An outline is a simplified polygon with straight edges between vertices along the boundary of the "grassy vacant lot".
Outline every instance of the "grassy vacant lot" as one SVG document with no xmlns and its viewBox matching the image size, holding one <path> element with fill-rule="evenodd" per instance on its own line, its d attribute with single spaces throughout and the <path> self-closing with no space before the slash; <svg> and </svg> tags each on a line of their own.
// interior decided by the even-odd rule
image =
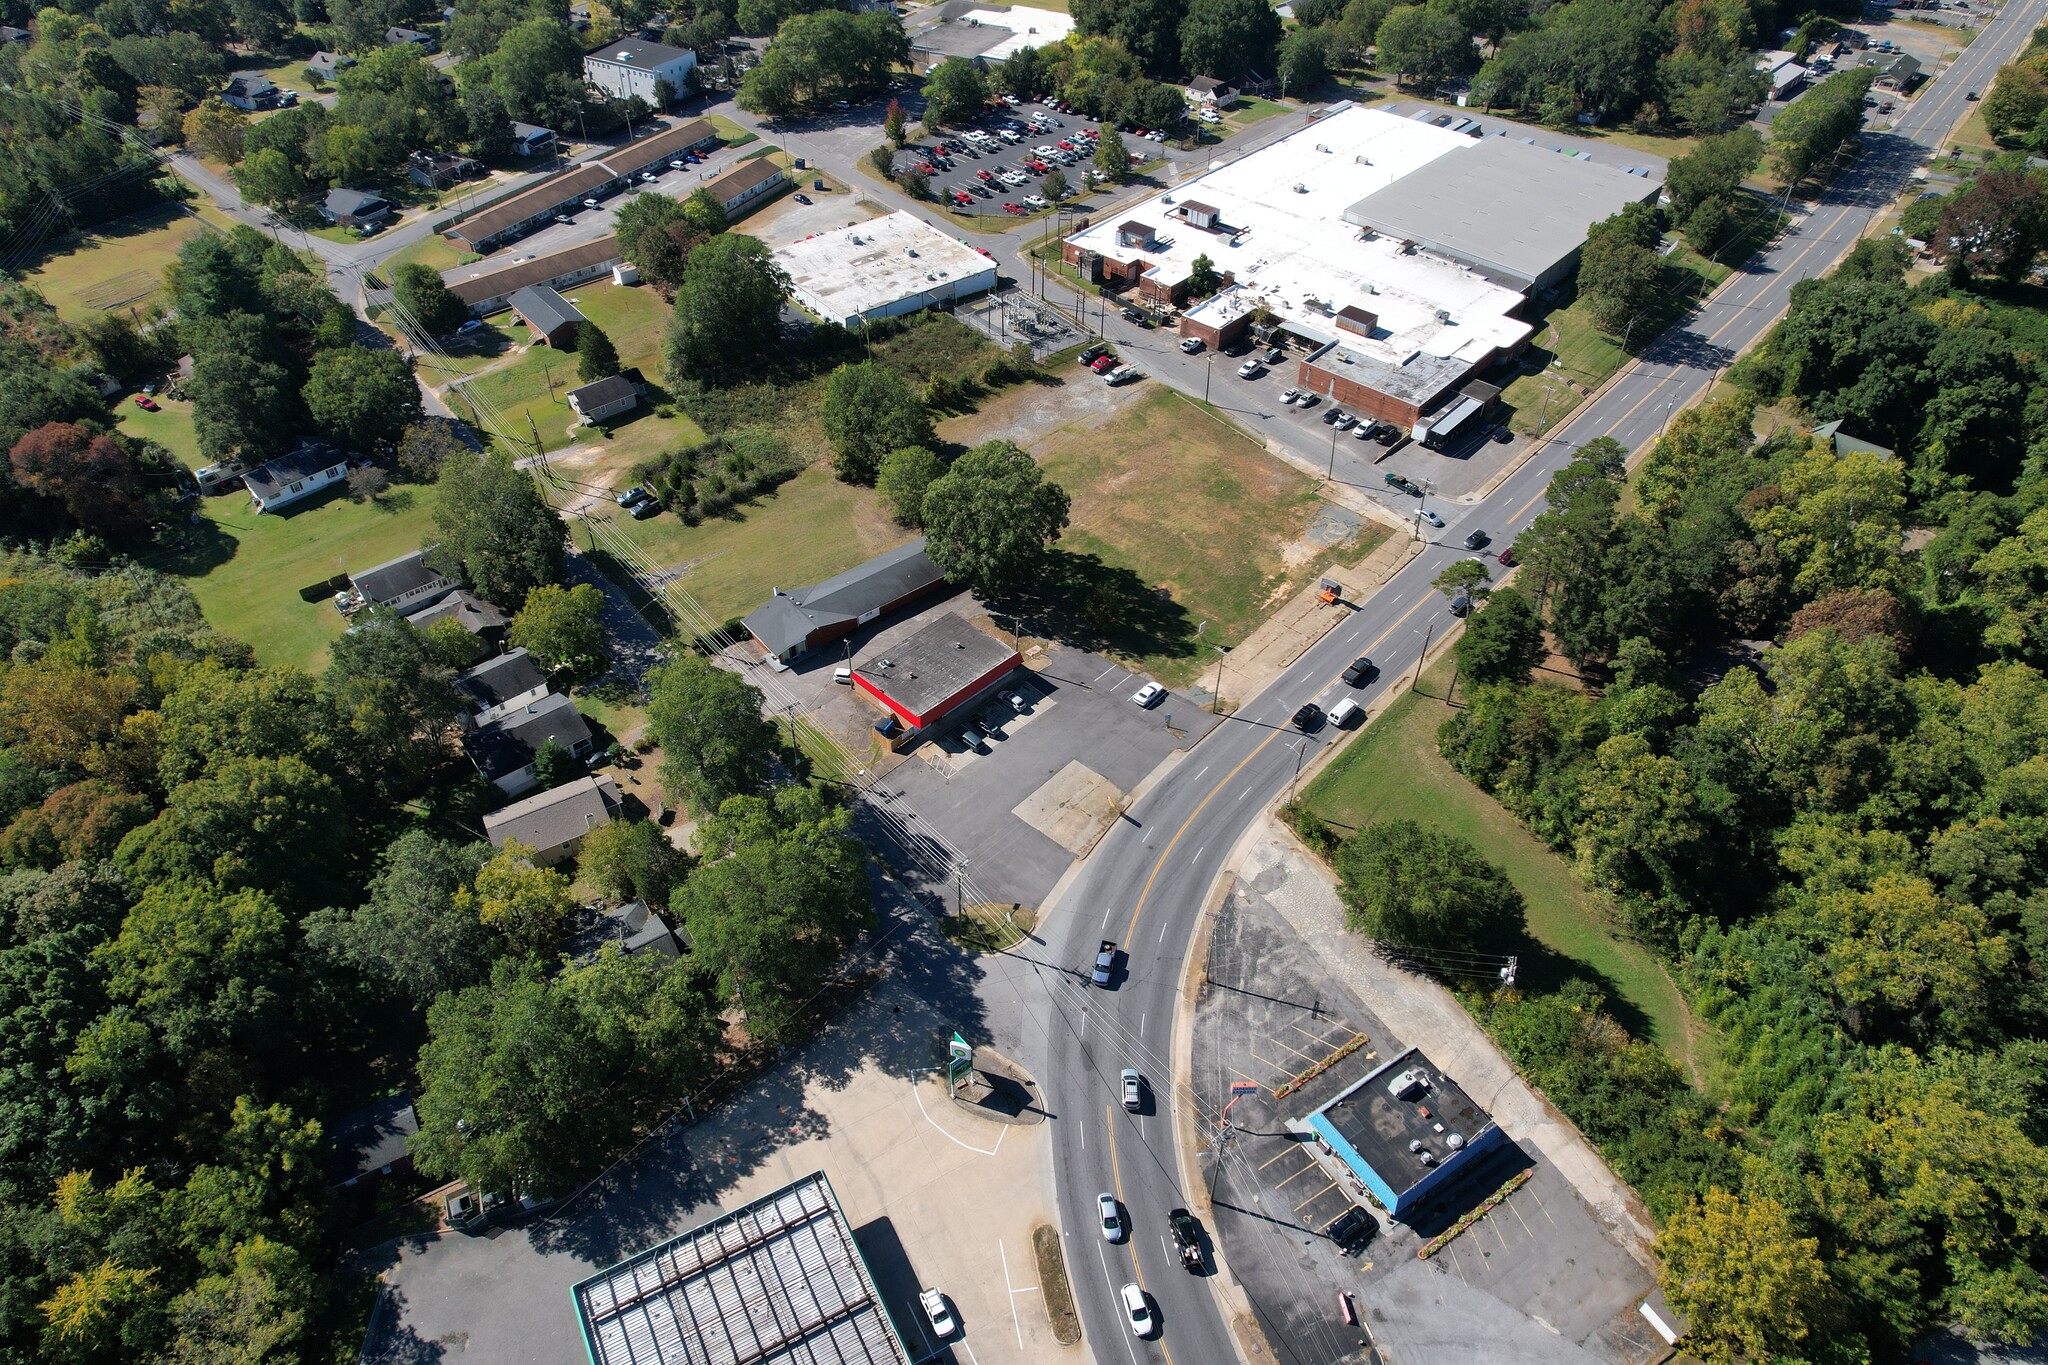
<svg viewBox="0 0 2048 1365">
<path fill-rule="evenodd" d="M 94 229 L 90 234 L 65 238 L 54 244 L 39 264 L 27 271 L 24 278 L 38 289 L 66 322 L 83 323 L 110 309 L 141 311 L 160 299 L 165 270 L 184 242 L 205 229 L 203 221 L 225 229 L 230 223 L 210 207 L 190 211 L 174 205 L 162 205 Z"/>
<path fill-rule="evenodd" d="M 1669 974 L 1646 948 L 1614 931 L 1603 900 L 1582 885 L 1561 858 L 1539 842 L 1492 799 L 1451 768 L 1437 752 L 1436 730 L 1452 710 L 1442 699 L 1450 680 L 1448 666 L 1440 665 L 1425 674 L 1420 691 L 1406 695 L 1373 720 L 1303 792 L 1300 801 L 1348 837 L 1379 822 L 1403 818 L 1464 837 L 1505 870 L 1528 902 L 1527 926 L 1533 950 L 1523 956 L 1522 982 L 1542 990 L 1575 975 L 1594 981 L 1608 995 L 1610 1012 L 1633 1033 L 1655 1042 L 1697 1075 L 1702 1069 L 1697 1028 Z"/>
<path fill-rule="evenodd" d="M 380 502 L 352 503 L 344 493 L 295 506 L 280 514 L 256 514 L 246 494 L 238 491 L 203 500 L 201 521 L 182 548 L 163 551 L 152 559 L 154 566 L 186 578 L 211 625 L 250 644 L 264 664 L 318 668 L 328 644 L 341 633 L 346 623 L 326 598 L 305 602 L 299 591 L 339 573 L 374 566 L 432 540 L 432 510 L 437 491 L 431 486 L 405 486 L 393 490 Z"/>
<path fill-rule="evenodd" d="M 909 539 L 911 535 L 878 509 L 872 492 L 839 482 L 822 463 L 735 512 L 691 527 L 668 513 L 638 522 L 606 504 L 592 515 L 609 518 L 622 535 L 646 551 L 657 563 L 682 570 L 677 581 L 718 622 L 748 613 L 778 587 L 789 588 L 821 581 Z"/>
<path fill-rule="evenodd" d="M 1223 128 L 1227 134 L 1240 131 L 1268 118 L 1287 112 L 1289 106 L 1252 96 L 1245 96 L 1232 108 L 1223 112 Z"/>
<path fill-rule="evenodd" d="M 1120 601 L 1120 617 L 1103 642 L 1175 686 L 1191 680 L 1201 669 L 1208 644 L 1236 645 L 1279 604 L 1331 562 L 1358 558 L 1383 532 L 1337 533 L 1329 544 L 1308 544 L 1304 537 L 1326 509 L 1312 480 L 1269 456 L 1261 447 L 1193 402 L 1162 388 L 1102 424 L 1066 429 L 1037 452 L 1048 476 L 1067 490 L 1072 500 L 1070 527 L 1059 544 L 1069 565 L 1065 606 L 1085 618 L 1087 594 L 1107 585 Z"/>
</svg>

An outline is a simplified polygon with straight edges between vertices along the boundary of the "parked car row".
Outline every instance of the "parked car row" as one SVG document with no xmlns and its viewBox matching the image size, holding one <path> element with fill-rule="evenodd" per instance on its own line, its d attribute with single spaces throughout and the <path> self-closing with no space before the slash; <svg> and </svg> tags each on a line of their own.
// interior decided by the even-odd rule
<svg viewBox="0 0 2048 1365">
<path fill-rule="evenodd" d="M 1049 200 L 1034 192 L 998 201 L 1000 189 L 1018 190 L 1058 168 L 1074 169 L 1082 185 L 1091 185 L 1099 178 L 1090 164 L 1099 135 L 1093 127 L 1068 127 L 1068 121 L 1052 110 L 1059 102 L 1049 102 L 1045 108 L 1032 110 L 1021 118 L 1009 116 L 1019 105 L 1004 107 L 982 127 L 975 127 L 904 148 L 912 166 L 930 178 L 938 198 L 954 207 L 979 213 L 999 211 L 1020 215 L 1049 206 Z M 972 168 L 962 164 L 1001 156 L 1015 148 L 1017 159 Z M 1033 137 L 1046 139 L 1031 146 L 1024 145 Z"/>
</svg>

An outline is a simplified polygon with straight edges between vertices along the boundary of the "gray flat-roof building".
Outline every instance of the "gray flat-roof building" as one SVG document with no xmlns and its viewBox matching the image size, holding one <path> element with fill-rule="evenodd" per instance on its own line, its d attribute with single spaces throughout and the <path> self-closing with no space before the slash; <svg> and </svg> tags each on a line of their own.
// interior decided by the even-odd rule
<svg viewBox="0 0 2048 1365">
<path fill-rule="evenodd" d="M 826 1176 L 816 1171 L 732 1212 L 579 1282 L 572 1289 L 590 1365 L 909 1365 L 910 1358 L 882 1302 L 879 1291 Z"/>
<path fill-rule="evenodd" d="M 988 634 L 950 611 L 890 648 L 886 654 L 868 660 L 852 670 L 852 680 L 856 690 L 870 696 L 915 731 L 929 727 L 954 712 L 970 706 L 1022 664 L 1013 645 Z"/>
<path fill-rule="evenodd" d="M 1454 259 L 1496 283 L 1520 291 L 1540 289 L 1560 281 L 1574 269 L 1588 228 L 1634 202 L 1652 202 L 1661 190 L 1662 168 L 1603 164 L 1504 135 L 1485 138 L 1398 179 L 1342 211 L 1343 221 Z"/>
</svg>

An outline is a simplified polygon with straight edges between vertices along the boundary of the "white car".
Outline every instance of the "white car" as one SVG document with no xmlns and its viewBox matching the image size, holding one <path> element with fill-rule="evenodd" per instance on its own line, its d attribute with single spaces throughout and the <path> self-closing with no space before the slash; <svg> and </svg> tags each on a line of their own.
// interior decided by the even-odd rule
<svg viewBox="0 0 2048 1365">
<path fill-rule="evenodd" d="M 1023 197 L 1022 202 L 1030 208 L 1041 209 L 1049 206 L 1049 202 L 1042 196 L 1034 193 Z"/>
<path fill-rule="evenodd" d="M 1418 516 L 1433 527 L 1442 528 L 1445 524 L 1443 519 L 1435 512 L 1425 508 L 1418 511 Z"/>
<path fill-rule="evenodd" d="M 1128 1067 L 1121 1070 L 1121 1099 L 1123 1107 L 1130 1112 L 1137 1112 L 1141 1109 L 1142 1077 L 1138 1070 Z"/>
<path fill-rule="evenodd" d="M 1113 1244 L 1119 1242 L 1125 1233 L 1121 1213 L 1116 1199 L 1113 1193 L 1104 1192 L 1098 1195 L 1098 1210 L 1101 1229 L 1106 1241 Z"/>
<path fill-rule="evenodd" d="M 1041 158 L 1050 158 L 1056 156 L 1059 149 L 1049 144 L 1042 144 L 1033 149 Z"/>
<path fill-rule="evenodd" d="M 935 1336 L 943 1340 L 953 1335 L 957 1330 L 957 1323 L 952 1315 L 942 1294 L 936 1288 L 926 1288 L 920 1292 L 920 1304 Z"/>
<path fill-rule="evenodd" d="M 1258 359 L 1248 359 L 1238 368 L 1237 373 L 1240 378 L 1248 379 L 1257 377 L 1265 371 Z"/>
<path fill-rule="evenodd" d="M 1143 708 L 1150 708 L 1165 692 L 1163 686 L 1155 682 L 1148 682 L 1132 695 L 1131 701 Z"/>
<path fill-rule="evenodd" d="M 1148 1338 L 1154 1330 L 1154 1320 L 1142 1289 L 1137 1283 L 1133 1282 L 1122 1286 L 1120 1297 L 1131 1331 L 1139 1338 Z"/>
</svg>

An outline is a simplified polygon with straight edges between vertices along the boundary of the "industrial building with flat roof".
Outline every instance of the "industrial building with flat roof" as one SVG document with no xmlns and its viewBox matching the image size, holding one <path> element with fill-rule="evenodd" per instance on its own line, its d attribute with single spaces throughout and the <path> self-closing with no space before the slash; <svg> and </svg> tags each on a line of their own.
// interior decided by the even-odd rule
<svg viewBox="0 0 2048 1365">
<path fill-rule="evenodd" d="M 997 262 L 903 210 L 848 227 L 833 229 L 775 250 L 773 258 L 792 280 L 792 298 L 820 319 L 851 327 L 985 292 L 997 284 Z"/>
<path fill-rule="evenodd" d="M 990 635 L 949 611 L 882 654 L 852 669 L 853 686 L 897 716 L 912 733 L 926 728 L 971 705 L 1021 665 L 1021 657 L 1011 644 Z"/>
<path fill-rule="evenodd" d="M 1525 347 L 1534 329 L 1518 315 L 1528 289 L 1568 275 L 1590 224 L 1658 193 L 1659 181 L 1509 136 L 1481 139 L 1423 120 L 1347 105 L 1297 132 L 1138 204 L 1118 219 L 1098 222 L 1066 240 L 1063 257 L 1092 278 L 1125 285 L 1148 303 L 1180 306 L 1196 259 L 1205 255 L 1227 283 L 1219 293 L 1185 310 L 1179 331 L 1221 348 L 1244 336 L 1261 309 L 1276 318 L 1275 335 L 1307 352 L 1295 382 L 1357 412 L 1406 426 L 1445 404 L 1474 375 Z"/>
<path fill-rule="evenodd" d="M 1300 1119 L 1288 1120 L 1288 1128 L 1310 1135 L 1395 1218 L 1405 1217 L 1507 1138 L 1490 1116 L 1417 1048 L 1408 1048 Z"/>
<path fill-rule="evenodd" d="M 1347 208 L 1342 216 L 1345 222 L 1453 259 L 1502 286 L 1527 291 L 1555 285 L 1574 270 L 1589 228 L 1633 203 L 1653 201 L 1662 186 L 1641 167 L 1608 166 L 1584 157 L 1544 150 L 1531 139 L 1502 135 L 1474 140 L 1459 134 L 1464 146 L 1430 164 L 1424 172 L 1404 176 Z"/>
<path fill-rule="evenodd" d="M 577 1283 L 572 1289 L 590 1365 L 910 1365 L 910 1357 L 888 1316 L 875 1281 L 826 1176 L 817 1171 L 702 1226 Z"/>
<path fill-rule="evenodd" d="M 917 15 L 908 30 L 912 51 L 922 69 L 956 56 L 984 66 L 1004 61 L 1019 51 L 1066 40 L 1073 34 L 1074 20 L 1066 13 L 1026 6 L 1010 7 L 983 4 L 976 0 L 955 0 Z"/>
</svg>

